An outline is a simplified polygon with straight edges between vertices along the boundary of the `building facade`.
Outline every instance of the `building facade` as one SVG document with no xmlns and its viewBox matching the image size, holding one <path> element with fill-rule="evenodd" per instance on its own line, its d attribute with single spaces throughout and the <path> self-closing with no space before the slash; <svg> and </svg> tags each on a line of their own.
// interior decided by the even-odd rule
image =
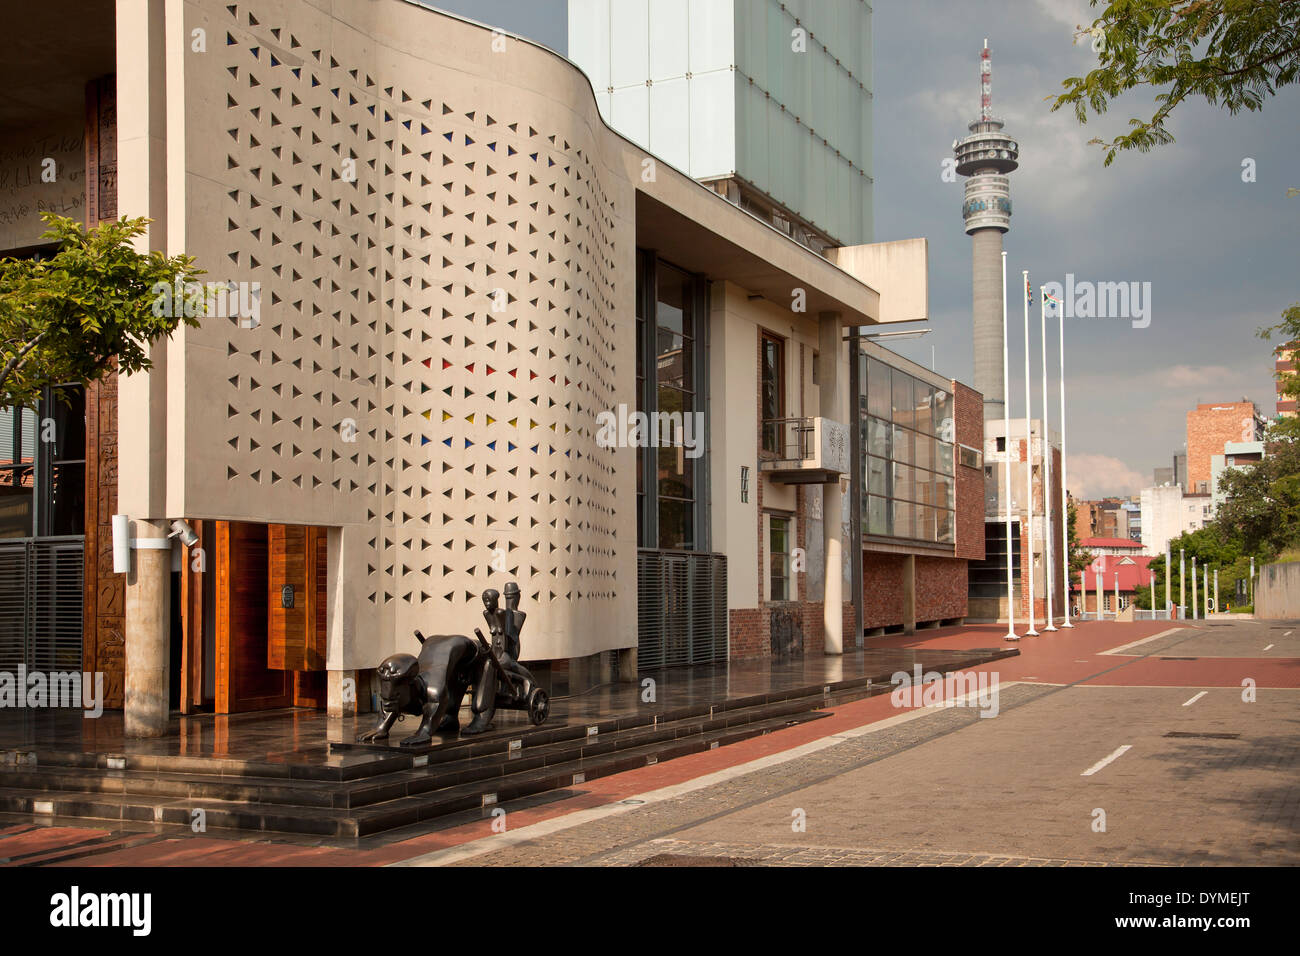
<svg viewBox="0 0 1300 956">
<path fill-rule="evenodd" d="M 971 564 L 969 584 L 971 618 L 984 621 L 1005 621 L 1008 615 L 1007 590 L 1007 527 L 1008 505 L 1004 473 L 1009 455 L 1012 580 L 1016 621 L 1026 621 L 1032 608 L 1037 623 L 1046 621 L 1050 570 L 1053 618 L 1065 613 L 1064 550 L 1067 546 L 1065 495 L 1060 483 L 1061 463 L 1059 436 L 1049 432 L 1045 442 L 1042 420 L 1012 420 L 1009 437 L 1000 419 L 984 422 L 985 505 L 984 510 L 985 555 Z M 1043 471 L 1045 449 L 1051 456 L 1051 477 L 1049 486 Z M 1047 533 L 1048 507 L 1051 515 L 1051 538 Z M 1031 562 L 1033 587 L 1030 592 Z"/>
<path fill-rule="evenodd" d="M 1202 403 L 1187 413 L 1187 469 L 1186 488 L 1192 494 L 1210 494 L 1215 490 L 1212 486 L 1212 457 L 1222 455 L 1226 442 L 1253 442 L 1262 440 L 1266 423 L 1254 402 L 1244 399 L 1238 402 L 1217 403 Z"/>
<path fill-rule="evenodd" d="M 1296 412 L 1296 398 L 1283 392 L 1283 377 L 1295 375 L 1296 368 L 1296 352 L 1300 343 L 1291 342 L 1278 346 L 1274 351 L 1274 370 L 1276 382 L 1275 414 L 1278 419 L 1295 416 Z"/>
<path fill-rule="evenodd" d="M 1159 555 L 1164 553 L 1169 541 L 1183 534 L 1198 530 L 1212 520 L 1216 508 L 1210 495 L 1186 495 L 1178 485 L 1165 485 L 1143 489 L 1139 495 L 1142 518 L 1142 550 L 1149 555 Z"/>
<path fill-rule="evenodd" d="M 108 706 L 126 706 L 128 733 L 163 733 L 170 710 L 230 712 L 296 704 L 346 712 L 366 705 L 374 667 L 419 629 L 468 631 L 481 616 L 480 591 L 517 579 L 529 617 L 523 656 L 554 692 L 572 692 L 649 667 L 855 647 L 864 630 L 964 618 L 964 589 L 952 583 L 984 543 L 961 530 L 969 483 L 956 444 L 969 442 L 975 392 L 883 354 L 874 357 L 911 383 L 891 459 L 891 527 L 869 531 L 856 512 L 853 406 L 860 328 L 926 317 L 925 241 L 842 247 L 819 254 L 605 126 L 587 78 L 565 59 L 526 41 L 400 0 L 341 6 L 302 0 L 166 3 L 126 0 L 84 50 L 70 50 L 58 78 L 0 133 L 13 153 L 32 156 L 31 129 L 54 128 L 76 174 L 24 199 L 7 223 L 6 254 L 40 252 L 35 210 L 53 202 L 93 223 L 120 215 L 149 216 L 148 248 L 193 254 L 210 279 L 245 296 L 154 347 L 152 372 L 95 382 L 48 450 L 29 447 L 33 424 L 53 415 L 40 408 L 8 416 L 8 471 L 24 549 L 37 540 L 67 605 L 52 631 L 69 635 L 64 656 L 107 674 Z M 55 0 L 24 26 L 36 49 L 73 15 L 66 0 Z M 10 617 L 0 631 L 15 660 L 50 642 Z M 125 574 L 113 562 L 114 515 L 126 516 L 136 546 Z M 30 565 L 7 565 L 2 586 L 27 594 Z M 890 587 L 912 594 L 900 604 L 879 598 Z M 180 544 L 174 521 L 194 530 L 193 544 Z"/>
<path fill-rule="evenodd" d="M 664 0 L 568 0 L 568 55 L 590 76 L 603 119 L 629 139 L 817 251 L 871 242 L 871 48 L 871 7 L 863 0 Z"/>
</svg>

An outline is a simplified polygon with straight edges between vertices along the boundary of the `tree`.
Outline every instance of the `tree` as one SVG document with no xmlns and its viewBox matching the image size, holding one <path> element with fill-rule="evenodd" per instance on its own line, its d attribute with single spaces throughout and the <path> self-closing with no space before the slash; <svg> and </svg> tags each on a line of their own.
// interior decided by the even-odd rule
<svg viewBox="0 0 1300 956">
<path fill-rule="evenodd" d="M 1067 506 L 1067 527 L 1068 531 L 1067 544 L 1069 556 L 1069 567 L 1072 579 L 1077 576 L 1079 572 L 1087 569 L 1094 560 L 1094 555 L 1080 547 L 1077 531 L 1077 505 L 1072 499 Z"/>
<path fill-rule="evenodd" d="M 48 258 L 0 259 L 0 407 L 34 406 L 46 387 L 91 383 L 114 363 L 123 375 L 150 368 L 149 345 L 170 335 L 181 322 L 197 327 L 196 309 L 183 307 L 190 298 L 204 294 L 192 281 L 203 272 L 195 268 L 191 256 L 136 251 L 131 242 L 144 233 L 149 220 L 142 218 L 107 221 L 87 231 L 77 221 L 45 211 L 40 215 L 50 228 L 41 237 L 58 242 L 58 250 Z M 184 291 L 178 308 L 157 309 L 158 288 L 174 289 L 179 282 Z"/>
<path fill-rule="evenodd" d="M 1300 338 L 1300 303 L 1294 303 L 1280 314 L 1282 322 L 1258 329 L 1256 334 L 1262 339 L 1269 340 L 1276 334 L 1282 339 L 1282 345 L 1278 348 L 1286 348 L 1290 346 L 1300 347 L 1297 343 Z M 1300 437 L 1300 415 L 1276 421 L 1268 436 L 1271 442 L 1282 441 L 1292 441 Z M 1294 399 L 1300 400 L 1300 374 L 1293 370 L 1276 372 L 1276 377 L 1279 384 L 1279 393 Z"/>
<path fill-rule="evenodd" d="M 1129 119 L 1130 131 L 1110 141 L 1092 140 L 1106 151 L 1105 165 L 1110 166 L 1119 151 L 1134 150 L 1144 152 L 1175 139 L 1165 126 L 1172 112 L 1185 100 L 1199 98 L 1234 115 L 1242 110 L 1261 111 L 1265 99 L 1300 79 L 1300 0 L 1106 0 L 1103 12 L 1088 28 L 1078 27 L 1076 38 L 1090 37 L 1100 65 L 1083 77 L 1071 77 L 1062 82 L 1065 92 L 1052 99 L 1052 111 L 1071 105 L 1080 124 L 1088 122 L 1089 110 L 1100 117 L 1113 100 L 1141 85 L 1157 90 L 1156 109 L 1149 120 Z M 1090 0 L 1091 6 L 1099 7 L 1103 0 Z"/>
</svg>

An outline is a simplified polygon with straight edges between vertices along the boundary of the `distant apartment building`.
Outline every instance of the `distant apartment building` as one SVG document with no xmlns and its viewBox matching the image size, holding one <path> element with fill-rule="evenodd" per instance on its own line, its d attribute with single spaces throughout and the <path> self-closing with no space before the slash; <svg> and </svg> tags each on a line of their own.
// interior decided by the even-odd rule
<svg viewBox="0 0 1300 956">
<path fill-rule="evenodd" d="M 1294 341 L 1277 347 L 1274 352 L 1276 386 L 1276 418 L 1283 418 L 1295 416 L 1297 409 L 1297 403 L 1295 398 L 1284 394 L 1281 376 L 1294 374 L 1296 369 L 1296 354 L 1300 349 L 1300 342 Z"/>
<path fill-rule="evenodd" d="M 1227 471 L 1252 467 L 1266 456 L 1264 441 L 1226 442 L 1222 454 L 1211 456 L 1211 495 L 1214 512 L 1223 502 L 1225 497 L 1220 490 L 1220 480 Z"/>
<path fill-rule="evenodd" d="M 1164 552 L 1169 541 L 1185 533 L 1201 529 L 1213 516 L 1216 507 L 1210 495 L 1185 495 L 1181 487 L 1173 484 L 1144 489 L 1140 494 L 1140 506 L 1142 517 L 1142 550 L 1149 555 L 1158 555 Z"/>
<path fill-rule="evenodd" d="M 1122 498 L 1107 498 L 1096 500 L 1076 500 L 1075 534 L 1081 539 L 1090 538 L 1128 538 L 1126 516 L 1121 512 Z"/>
<path fill-rule="evenodd" d="M 1227 442 L 1253 442 L 1263 440 L 1265 422 L 1255 403 L 1247 399 L 1235 402 L 1198 404 L 1197 408 L 1187 413 L 1186 425 L 1187 443 L 1187 490 L 1194 494 L 1208 494 L 1212 493 L 1212 457 L 1223 454 Z"/>
</svg>

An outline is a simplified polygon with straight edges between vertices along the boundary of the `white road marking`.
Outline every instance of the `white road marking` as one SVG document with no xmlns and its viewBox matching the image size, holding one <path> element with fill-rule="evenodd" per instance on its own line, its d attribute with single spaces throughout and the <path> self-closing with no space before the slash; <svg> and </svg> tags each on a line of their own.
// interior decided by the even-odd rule
<svg viewBox="0 0 1300 956">
<path fill-rule="evenodd" d="M 1197 701 L 1208 693 L 1207 691 L 1201 691 L 1185 702 L 1182 706 L 1189 706 Z"/>
<path fill-rule="evenodd" d="M 1284 633 L 1283 637 L 1289 636 L 1293 633 L 1294 633 L 1293 629 L 1292 631 L 1288 631 Z"/>
<path fill-rule="evenodd" d="M 1108 649 L 1100 652 L 1103 655 L 1117 655 L 1138 646 L 1178 632 L 1185 628 L 1172 628 L 1142 639 L 1117 647 Z"/>
<path fill-rule="evenodd" d="M 1081 774 L 1083 776 L 1089 776 L 1094 775 L 1129 750 L 1132 745 L 1123 745 L 1118 748 L 1111 754 L 1095 764 Z"/>
<path fill-rule="evenodd" d="M 1272 644 L 1269 644 L 1262 650 L 1266 651 L 1270 650 L 1276 645 Z"/>
<path fill-rule="evenodd" d="M 502 833 L 479 838 L 460 845 L 430 852 L 387 865 L 394 867 L 418 867 L 451 865 L 476 856 L 545 836 L 586 823 L 624 812 L 632 812 L 644 806 L 670 799 L 759 770 L 775 766 L 843 742 L 933 714 L 933 710 L 922 708 L 856 727 L 786 750 L 676 784 L 634 795 L 621 801 L 570 813 Z M 955 699 L 968 703 L 978 700 L 979 692 L 972 692 Z M 993 684 L 999 692 L 1017 686 L 1017 681 Z"/>
</svg>

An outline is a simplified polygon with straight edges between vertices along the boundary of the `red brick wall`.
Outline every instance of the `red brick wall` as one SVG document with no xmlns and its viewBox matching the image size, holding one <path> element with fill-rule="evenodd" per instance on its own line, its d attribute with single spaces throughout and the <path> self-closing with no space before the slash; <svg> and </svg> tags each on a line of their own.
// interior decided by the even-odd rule
<svg viewBox="0 0 1300 956">
<path fill-rule="evenodd" d="M 966 559 L 941 556 L 917 555 L 915 559 L 916 587 L 916 622 L 921 623 L 967 616 L 968 579 Z M 864 608 L 864 628 L 889 627 L 904 624 L 903 585 L 906 555 L 880 552 L 866 551 L 863 556 Z"/>
<path fill-rule="evenodd" d="M 916 556 L 916 617 L 918 623 L 966 616 L 968 591 L 967 564 L 964 558 Z"/>
<path fill-rule="evenodd" d="M 983 471 L 954 463 L 955 489 L 955 557 L 970 560 L 982 559 L 985 555 L 984 510 L 985 481 Z M 953 382 L 955 430 L 956 441 L 979 450 L 983 450 L 983 396 L 960 382 Z"/>
<path fill-rule="evenodd" d="M 1223 454 L 1224 442 L 1254 440 L 1254 403 L 1247 401 L 1204 404 L 1198 405 L 1196 409 L 1187 413 L 1187 466 L 1188 492 L 1198 491 L 1197 482 L 1211 480 L 1211 456 Z"/>
</svg>

